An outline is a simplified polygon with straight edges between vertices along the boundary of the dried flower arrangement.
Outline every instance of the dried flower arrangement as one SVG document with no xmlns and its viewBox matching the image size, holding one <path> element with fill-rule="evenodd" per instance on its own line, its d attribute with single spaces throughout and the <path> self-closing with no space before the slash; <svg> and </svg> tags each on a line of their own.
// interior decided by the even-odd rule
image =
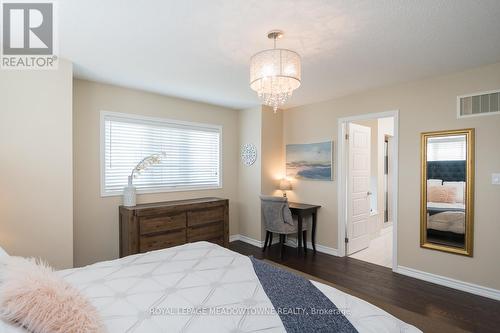
<svg viewBox="0 0 500 333">
<path fill-rule="evenodd" d="M 148 156 L 141 160 L 135 167 L 128 178 L 128 186 L 132 186 L 133 179 L 140 175 L 144 170 L 153 165 L 159 164 L 165 157 L 166 159 L 166 152 L 159 152 L 161 153 L 156 153 Z"/>
</svg>

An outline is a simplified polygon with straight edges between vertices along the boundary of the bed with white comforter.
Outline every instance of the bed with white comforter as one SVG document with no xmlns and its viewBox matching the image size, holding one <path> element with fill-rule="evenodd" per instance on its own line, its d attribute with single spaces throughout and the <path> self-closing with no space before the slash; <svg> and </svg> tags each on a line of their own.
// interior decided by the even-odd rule
<svg viewBox="0 0 500 333">
<path fill-rule="evenodd" d="M 98 263 L 81 268 L 62 270 L 57 273 L 81 291 L 99 311 L 108 332 L 112 333 L 133 332 L 155 333 L 162 332 L 284 332 L 284 327 L 271 302 L 263 290 L 249 258 L 220 246 L 206 242 L 199 242 Z M 326 285 L 316 282 L 311 282 L 319 289 L 340 309 L 359 332 L 421 332 L 414 327 L 403 322 L 373 305 Z M 9 333 L 16 333 L 25 331 L 0 321 L 0 332 Z"/>
<path fill-rule="evenodd" d="M 427 221 L 427 229 L 432 229 L 445 232 L 452 232 L 458 234 L 465 234 L 465 204 L 461 203 L 440 203 L 428 202 L 427 207 L 428 211 L 439 209 L 441 212 L 434 214 L 428 214 Z"/>
</svg>

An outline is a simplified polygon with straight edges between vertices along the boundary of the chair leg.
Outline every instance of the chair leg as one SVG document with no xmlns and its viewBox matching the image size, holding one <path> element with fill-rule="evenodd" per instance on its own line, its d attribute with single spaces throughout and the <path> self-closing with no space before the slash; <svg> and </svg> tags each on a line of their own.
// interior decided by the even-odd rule
<svg viewBox="0 0 500 333">
<path fill-rule="evenodd" d="M 280 235 L 280 257 L 283 261 L 284 255 L 284 245 L 285 235 L 280 234 L 279 237 Z"/>
<path fill-rule="evenodd" d="M 266 231 L 266 235 L 264 245 L 262 251 L 263 252 L 265 251 L 268 243 L 270 232 L 268 231 Z"/>
<path fill-rule="evenodd" d="M 303 244 L 304 254 L 307 254 L 307 230 L 303 230 Z"/>
</svg>

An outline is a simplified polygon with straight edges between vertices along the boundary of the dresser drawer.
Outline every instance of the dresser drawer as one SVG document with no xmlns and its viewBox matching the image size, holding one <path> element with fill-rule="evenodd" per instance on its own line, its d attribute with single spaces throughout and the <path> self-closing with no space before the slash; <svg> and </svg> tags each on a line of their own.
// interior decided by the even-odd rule
<svg viewBox="0 0 500 333">
<path fill-rule="evenodd" d="M 180 245 L 186 243 L 186 235 L 185 228 L 181 230 L 173 231 L 162 234 L 153 235 L 147 236 L 141 236 L 139 241 L 140 245 L 140 252 L 146 252 L 175 246 Z"/>
<path fill-rule="evenodd" d="M 208 198 L 201 198 L 141 204 L 132 207 L 120 206 L 119 211 L 120 216 L 119 221 L 120 244 L 119 251 L 120 257 L 181 245 L 188 242 L 207 241 L 228 247 L 229 233 L 229 200 L 210 197 Z"/>
<path fill-rule="evenodd" d="M 153 234 L 156 233 L 176 230 L 181 229 L 185 229 L 186 225 L 186 214 L 184 213 L 173 215 L 163 215 L 147 217 L 141 217 L 139 220 L 139 230 L 141 235 Z"/>
<path fill-rule="evenodd" d="M 223 238 L 224 234 L 224 228 L 222 222 L 217 222 L 208 224 L 205 225 L 188 227 L 187 233 L 188 241 L 191 242 L 206 240 L 211 240 L 216 239 Z"/>
<path fill-rule="evenodd" d="M 188 226 L 194 226 L 206 224 L 214 222 L 222 222 L 224 219 L 224 207 L 216 207 L 207 209 L 203 210 L 193 211 L 188 212 Z"/>
</svg>

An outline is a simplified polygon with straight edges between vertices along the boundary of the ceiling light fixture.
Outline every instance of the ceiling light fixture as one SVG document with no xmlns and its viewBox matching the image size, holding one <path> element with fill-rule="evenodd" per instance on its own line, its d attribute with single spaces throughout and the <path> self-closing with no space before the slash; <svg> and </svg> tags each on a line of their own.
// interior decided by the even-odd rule
<svg viewBox="0 0 500 333">
<path fill-rule="evenodd" d="M 291 96 L 294 90 L 300 86 L 301 82 L 301 59 L 299 54 L 291 50 L 276 48 L 276 40 L 282 38 L 284 34 L 281 30 L 273 30 L 268 33 L 267 37 L 274 40 L 274 48 L 261 51 L 252 56 L 250 60 L 250 86 L 258 95 L 265 105 L 272 107 L 275 113 L 279 106 L 283 105 Z"/>
</svg>

